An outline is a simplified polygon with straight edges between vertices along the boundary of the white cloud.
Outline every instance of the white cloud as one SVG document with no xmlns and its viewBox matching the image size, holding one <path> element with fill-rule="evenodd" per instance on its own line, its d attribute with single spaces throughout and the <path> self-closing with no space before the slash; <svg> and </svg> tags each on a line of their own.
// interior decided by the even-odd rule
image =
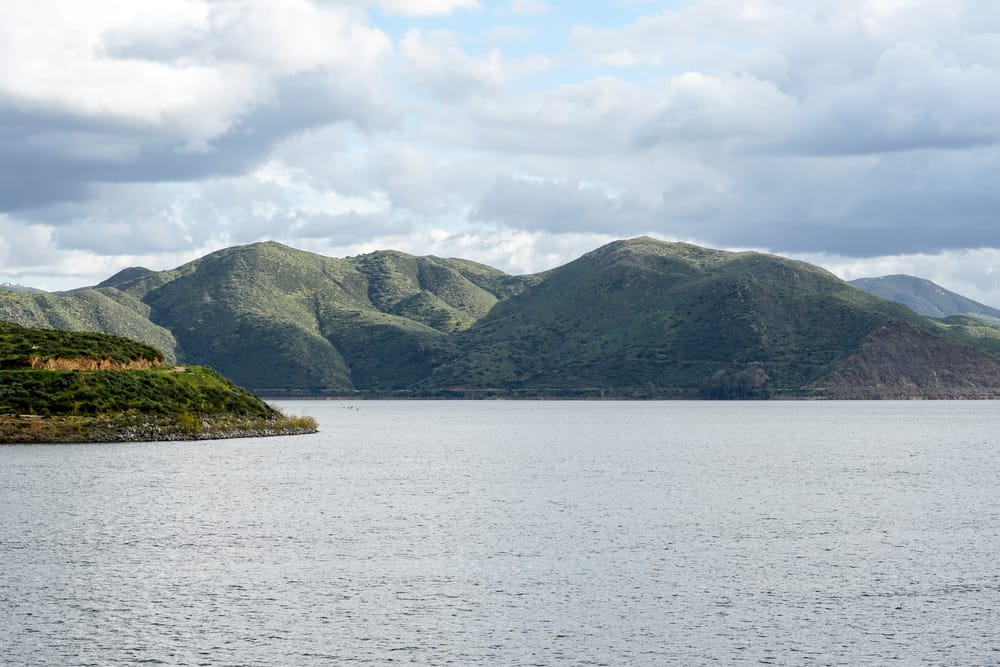
<svg viewBox="0 0 1000 667">
<path fill-rule="evenodd" d="M 459 36 L 455 32 L 443 30 L 425 31 L 411 28 L 400 42 L 400 53 L 409 66 L 409 71 L 425 86 L 448 98 L 500 87 L 518 76 L 547 70 L 553 65 L 548 58 L 538 56 L 514 61 L 505 60 L 500 49 L 492 49 L 483 57 L 472 57 L 461 48 Z"/>
<path fill-rule="evenodd" d="M 617 237 L 651 233 L 715 245 L 854 257 L 939 256 L 941 264 L 913 264 L 937 272 L 951 259 L 971 267 L 963 280 L 987 294 L 987 261 L 962 249 L 997 247 L 995 216 L 1000 197 L 1000 7 L 969 0 L 713 1 L 645 4 L 657 13 L 635 21 L 561 27 L 603 13 L 563 6 L 540 21 L 511 18 L 515 12 L 542 11 L 548 3 L 508 0 L 489 5 L 471 0 L 93 0 L 10 0 L 0 32 L 0 201 L 8 259 L 21 267 L 78 276 L 84 267 L 117 267 L 122 256 L 150 263 L 208 247 L 271 238 L 330 252 L 363 247 L 464 255 L 526 271 Z M 45 250 L 36 256 L 22 249 L 19 233 Z"/>
<path fill-rule="evenodd" d="M 387 13 L 395 15 L 415 17 L 420 16 L 440 16 L 450 14 L 459 10 L 471 10 L 478 9 L 482 6 L 478 0 L 368 0 L 367 4 L 375 5 Z"/>
<path fill-rule="evenodd" d="M 552 7 L 542 0 L 511 0 L 509 12 L 513 14 L 520 15 L 542 15 L 550 12 Z"/>
<path fill-rule="evenodd" d="M 225 246 L 217 241 L 195 246 L 187 246 L 181 251 L 159 251 L 131 248 L 122 253 L 110 248 L 104 251 L 83 248 L 69 249 L 60 245 L 56 237 L 57 229 L 53 226 L 27 222 L 10 216 L 0 214 L 0 282 L 19 283 L 51 291 L 65 290 L 87 285 L 94 285 L 124 268 L 141 265 L 159 270 L 172 268 Z M 99 234 L 106 230 L 94 229 Z"/>
<path fill-rule="evenodd" d="M 211 140 L 233 129 L 242 117 L 273 97 L 275 78 L 318 68 L 335 69 L 356 84 L 377 79 L 372 70 L 389 48 L 388 38 L 368 25 L 363 14 L 345 7 L 320 8 L 304 0 L 255 0 L 247 2 L 192 0 L 149 0 L 73 2 L 62 0 L 15 0 L 5 6 L 5 19 L 0 26 L 0 90 L 7 105 L 27 114 L 60 114 L 76 123 L 116 128 L 120 132 L 151 130 L 202 151 Z"/>
<path fill-rule="evenodd" d="M 648 229 L 653 225 L 655 210 L 634 194 L 619 194 L 608 192 L 605 188 L 579 183 L 532 178 L 501 176 L 482 196 L 472 218 L 500 224 L 515 229 L 564 233 L 576 231 L 612 234 L 619 229 Z"/>
<path fill-rule="evenodd" d="M 686 82 L 719 82 L 712 91 L 718 104 L 694 104 L 691 123 L 680 122 L 675 135 L 697 140 L 706 123 L 728 109 L 728 125 L 749 139 L 773 118 L 770 150 L 828 154 L 876 154 L 888 151 L 990 145 L 1000 140 L 1000 37 L 1000 10 L 982 8 L 978 3 L 925 0 L 918 2 L 845 2 L 836 4 L 766 0 L 744 3 L 700 0 L 639 20 L 623 28 L 600 29 L 580 26 L 573 33 L 577 48 L 594 62 L 625 67 L 648 66 L 663 68 L 677 90 Z"/>
<path fill-rule="evenodd" d="M 141 1 L 117 8 L 110 3 L 71 3 L 34 2 L 16 2 L 0 28 L 0 58 L 6 63 L 0 75 L 0 91 L 21 110 L 66 113 L 90 122 L 111 122 L 136 127 L 160 127 L 198 144 L 225 131 L 259 92 L 259 84 L 248 69 L 235 62 L 210 66 L 191 61 L 175 65 L 144 60 L 110 58 L 105 55 L 103 37 L 110 30 L 125 30 L 130 19 L 144 11 Z M 194 12 L 166 18 L 196 27 L 200 17 Z"/>
<path fill-rule="evenodd" d="M 747 75 L 731 76 L 709 76 L 695 72 L 688 72 L 672 78 L 660 89 L 652 88 L 647 96 L 649 106 L 653 111 L 649 120 L 639 131 L 639 141 L 643 143 L 674 142 L 690 143 L 703 141 L 736 139 L 755 147 L 767 142 L 772 142 L 786 130 L 789 124 L 797 119 L 798 110 L 796 101 L 781 91 L 773 84 Z"/>
<path fill-rule="evenodd" d="M 636 133 L 652 101 L 639 86 L 611 77 L 601 77 L 577 83 L 561 85 L 535 93 L 513 95 L 503 90 L 471 97 L 460 114 L 449 114 L 428 124 L 430 137 L 434 140 L 481 150 L 491 150 L 524 156 L 541 154 L 557 156 L 602 155 L 634 149 Z"/>
</svg>

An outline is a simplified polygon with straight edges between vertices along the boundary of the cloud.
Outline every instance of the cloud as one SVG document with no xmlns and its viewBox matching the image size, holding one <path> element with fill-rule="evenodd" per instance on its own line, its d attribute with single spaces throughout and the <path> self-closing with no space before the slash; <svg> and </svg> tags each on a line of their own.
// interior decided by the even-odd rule
<svg viewBox="0 0 1000 667">
<path fill-rule="evenodd" d="M 653 217 L 650 209 L 634 195 L 616 195 L 597 187 L 589 187 L 579 183 L 502 176 L 484 193 L 472 215 L 473 219 L 502 224 L 510 228 L 530 231 L 571 232 L 575 231 L 609 233 L 622 229 L 648 229 Z"/>
<path fill-rule="evenodd" d="M 380 60 L 391 51 L 387 36 L 370 26 L 362 13 L 346 7 L 318 7 L 304 0 L 236 2 L 183 1 L 164 3 L 142 0 L 123 4 L 107 2 L 70 3 L 42 0 L 14 3 L 0 29 L 0 57 L 6 63 L 0 74 L 0 170 L 12 176 L 0 188 L 0 211 L 41 205 L 51 200 L 82 198 L 93 182 L 197 179 L 207 175 L 241 173 L 260 160 L 281 139 L 305 128 L 346 120 L 364 127 L 390 121 L 381 113 Z"/>
<path fill-rule="evenodd" d="M 534 16 L 546 14 L 551 11 L 551 6 L 542 0 L 511 0 L 509 12 L 516 15 L 525 15 Z"/>
<path fill-rule="evenodd" d="M 760 80 L 748 75 L 709 76 L 694 72 L 688 72 L 672 78 L 663 86 L 647 95 L 648 107 L 653 110 L 649 119 L 644 121 L 637 131 L 637 141 L 642 145 L 664 142 L 671 143 L 691 143 L 722 140 L 736 140 L 751 148 L 763 147 L 773 143 L 781 136 L 789 123 L 797 121 L 798 109 L 796 102 L 770 82 Z"/>
<path fill-rule="evenodd" d="M 430 116 L 422 131 L 427 140 L 479 151 L 504 153 L 522 157 L 545 155 L 557 157 L 587 155 L 598 156 L 635 149 L 635 132 L 648 114 L 646 110 L 649 99 L 641 88 L 631 83 L 611 77 L 600 77 L 576 83 L 560 85 L 540 91 L 515 95 L 503 89 L 467 96 L 460 108 L 450 107 L 441 110 L 440 117 Z"/>
<path fill-rule="evenodd" d="M 0 213 L 0 282 L 20 283 L 52 291 L 68 289 L 97 283 L 118 271 L 129 266 L 143 265 L 160 269 L 173 268 L 221 247 L 218 243 L 199 246 L 188 246 L 181 252 L 145 252 L 136 248 L 130 248 L 123 254 L 112 248 L 101 250 L 71 249 L 61 246 L 56 237 L 56 229 L 49 225 L 31 223 Z"/>
<path fill-rule="evenodd" d="M 1000 138 L 1000 69 L 979 64 L 946 63 L 939 55 L 924 49 L 904 44 L 889 49 L 882 53 L 870 76 L 837 88 L 818 92 L 803 100 L 800 124 L 785 140 L 788 148 L 805 152 L 831 154 L 869 154 L 932 148 L 947 149 L 995 145 Z"/>
<path fill-rule="evenodd" d="M 782 0 L 611 3 L 603 9 L 564 6 L 524 19 L 550 3 L 519 2 L 348 0 L 11 1 L 0 29 L 0 210 L 9 271 L 72 275 L 124 263 L 168 262 L 200 249 L 272 238 L 325 253 L 384 248 L 473 256 L 508 268 L 533 269 L 611 239 L 649 233 L 721 247 L 750 247 L 820 257 L 846 258 L 871 267 L 881 258 L 927 256 L 966 262 L 964 253 L 998 247 L 995 219 L 1000 160 L 1000 7 L 968 0 L 793 2 Z M 968 255 L 969 267 L 990 268 L 981 256 Z M 20 234 L 45 250 L 29 254 Z"/>
<path fill-rule="evenodd" d="M 366 3 L 376 6 L 388 14 L 413 17 L 426 16 L 443 16 L 459 10 L 471 10 L 478 9 L 482 6 L 478 0 L 370 0 Z"/>
<path fill-rule="evenodd" d="M 399 46 L 401 56 L 406 60 L 408 72 L 424 86 L 449 100 L 474 93 L 495 90 L 515 78 L 526 74 L 544 71 L 552 65 L 548 58 L 538 56 L 512 61 L 505 60 L 500 49 L 492 49 L 483 57 L 476 58 L 469 55 L 462 49 L 458 34 L 445 30 L 426 31 L 411 28 L 401 40 Z"/>
<path fill-rule="evenodd" d="M 320 213 L 307 216 L 296 221 L 291 230 L 296 239 L 321 239 L 331 246 L 352 245 L 362 240 L 366 241 L 393 235 L 403 235 L 411 230 L 412 226 L 404 221 L 393 219 L 384 214 L 360 214 L 352 211 L 335 215 Z"/>
<path fill-rule="evenodd" d="M 730 160 L 715 198 L 715 206 L 690 217 L 673 215 L 668 200 L 666 223 L 674 234 L 696 236 L 711 244 L 770 248 L 778 252 L 828 252 L 860 257 L 974 247 L 994 247 L 997 239 L 989 220 L 1000 199 L 986 183 L 1000 176 L 996 147 L 973 152 L 942 152 L 900 153 L 876 157 L 749 156 Z"/>
<path fill-rule="evenodd" d="M 637 21 L 621 29 L 576 28 L 572 37 L 579 51 L 594 62 L 622 68 L 650 66 L 670 72 L 675 89 L 686 80 L 722 83 L 713 92 L 724 108 L 729 100 L 737 104 L 736 112 L 750 120 L 755 111 L 779 105 L 769 148 L 811 154 L 875 154 L 891 151 L 990 145 L 1000 142 L 1000 49 L 995 36 L 1000 26 L 1000 12 L 971 3 L 928 0 L 916 3 L 838 2 L 836 9 L 822 2 L 788 3 L 773 0 L 745 3 L 700 0 Z M 695 105 L 695 116 L 714 112 L 708 105 Z M 742 129 L 746 135 L 759 129 L 752 124 Z M 687 136 L 688 125 L 680 125 L 678 133 Z M 756 90 L 748 89 L 748 82 L 756 82 Z"/>
<path fill-rule="evenodd" d="M 51 230 L 51 241 L 59 247 L 69 250 L 93 251 L 103 255 L 184 251 L 194 245 L 202 245 L 210 239 L 214 231 L 212 226 L 200 224 L 189 215 L 189 200 L 182 196 L 176 187 L 144 184 L 104 184 L 97 187 L 88 200 L 55 204 L 38 211 L 36 219 L 45 223 Z"/>
</svg>

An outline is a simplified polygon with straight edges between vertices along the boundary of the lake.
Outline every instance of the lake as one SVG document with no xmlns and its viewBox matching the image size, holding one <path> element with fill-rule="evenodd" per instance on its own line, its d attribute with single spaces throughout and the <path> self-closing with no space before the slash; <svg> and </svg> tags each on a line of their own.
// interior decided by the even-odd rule
<svg viewBox="0 0 1000 667">
<path fill-rule="evenodd" d="M 1000 664 L 1000 402 L 594 402 L 278 401 L 286 413 L 315 415 L 322 432 L 307 436 L 202 442 L 0 447 L 0 662 L 6 665 L 94 665 L 127 664 L 248 665 L 411 664 L 427 665 Z"/>
</svg>

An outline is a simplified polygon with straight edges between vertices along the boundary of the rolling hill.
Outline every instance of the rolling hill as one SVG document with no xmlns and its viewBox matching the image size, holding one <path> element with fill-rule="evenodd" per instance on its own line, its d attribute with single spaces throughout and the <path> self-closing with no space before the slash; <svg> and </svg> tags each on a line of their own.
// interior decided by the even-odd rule
<svg viewBox="0 0 1000 667">
<path fill-rule="evenodd" d="M 0 320 L 17 323 L 25 326 L 84 332 L 101 332 L 131 338 L 145 343 L 161 351 L 168 361 L 174 361 L 176 341 L 170 331 L 153 323 L 149 318 L 151 308 L 134 297 L 117 291 L 86 288 L 63 293 L 48 293 L 44 291 L 6 288 L 0 287 Z"/>
<path fill-rule="evenodd" d="M 962 346 L 952 331 L 918 316 L 900 305 L 863 293 L 818 267 L 766 254 L 725 252 L 644 238 L 612 243 L 553 271 L 537 287 L 502 303 L 459 338 L 460 355 L 437 370 L 425 386 L 488 390 L 500 388 L 525 394 L 558 395 L 570 388 L 579 395 L 757 397 L 786 393 L 842 392 L 843 387 L 824 385 L 823 378 L 859 352 L 872 336 L 890 337 L 905 326 L 916 326 L 947 349 Z M 927 378 L 907 379 L 900 386 L 940 390 L 945 388 Z M 1000 370 L 994 357 L 977 351 L 987 369 Z M 874 372 L 870 377 L 854 376 L 855 382 L 885 384 Z M 989 384 L 1000 384 L 998 375 Z"/>
<path fill-rule="evenodd" d="M 775 396 L 937 396 L 1000 394 L 1000 330 L 960 320 L 931 320 L 901 305 L 864 292 L 812 265 L 762 253 L 734 253 L 643 238 L 615 242 L 541 275 L 513 276 L 474 262 L 383 251 L 347 258 L 328 258 L 270 242 L 224 249 L 167 272 L 128 268 L 95 287 L 56 295 L 20 295 L 35 304 L 50 298 L 81 322 L 130 328 L 180 362 L 209 365 L 240 384 L 265 395 L 442 396 L 577 396 L 749 398 Z M 40 306 L 0 309 L 0 318 L 40 317 L 55 310 Z M 93 315 L 98 306 L 117 317 Z M 921 350 L 905 364 L 906 349 Z"/>
<path fill-rule="evenodd" d="M 268 394 L 320 394 L 340 391 L 405 389 L 421 379 L 453 351 L 452 333 L 469 327 L 501 299 L 517 293 L 533 283 L 533 277 L 513 277 L 486 266 L 467 261 L 412 256 L 390 250 L 345 259 L 332 259 L 270 242 L 225 249 L 168 272 L 156 273 L 129 268 L 96 287 L 101 293 L 126 295 L 148 306 L 151 320 L 176 337 L 176 356 L 186 362 L 211 365 L 236 382 Z"/>
</svg>

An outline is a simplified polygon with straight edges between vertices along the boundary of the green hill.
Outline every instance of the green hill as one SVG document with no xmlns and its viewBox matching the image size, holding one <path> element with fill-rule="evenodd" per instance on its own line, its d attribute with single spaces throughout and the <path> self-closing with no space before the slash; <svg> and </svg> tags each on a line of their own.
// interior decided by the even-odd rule
<svg viewBox="0 0 1000 667">
<path fill-rule="evenodd" d="M 269 242 L 224 249 L 167 272 L 130 268 L 87 290 L 31 298 L 55 300 L 61 313 L 76 312 L 76 321 L 106 326 L 94 313 L 100 307 L 120 314 L 140 339 L 182 363 L 210 365 L 243 386 L 271 396 L 353 395 L 368 396 L 506 396 L 741 397 L 850 395 L 854 387 L 875 388 L 868 395 L 942 396 L 1000 394 L 1000 331 L 979 321 L 927 319 L 896 303 L 866 293 L 813 265 L 761 253 L 733 253 L 644 238 L 614 242 L 544 274 L 516 277 L 468 260 L 417 257 L 389 250 L 336 260 Z M 899 350 L 904 341 L 920 351 L 908 365 Z M 35 311 L 0 311 L 0 316 L 19 315 L 57 310 L 38 306 Z M 60 326 L 50 314 L 48 326 Z"/>
<path fill-rule="evenodd" d="M 0 321 L 0 442 L 55 442 L 206 438 L 303 432 L 316 429 L 311 421 L 286 417 L 249 392 L 229 382 L 209 367 L 167 366 L 160 351 L 137 342 L 105 334 L 70 332 L 28 328 Z"/>
<path fill-rule="evenodd" d="M 150 321 L 150 308 L 135 297 L 115 289 L 90 288 L 55 294 L 39 291 L 29 291 L 0 288 L 0 320 L 18 323 L 24 326 L 74 331 L 102 332 L 142 341 L 158 349 L 168 361 L 175 361 L 175 340 L 170 331 Z"/>
<path fill-rule="evenodd" d="M 602 395 L 758 396 L 809 387 L 859 348 L 866 336 L 888 321 L 917 321 L 921 319 L 903 307 L 863 293 L 823 270 L 804 263 L 759 253 L 731 253 L 643 238 L 613 243 L 553 271 L 533 289 L 500 305 L 462 337 L 459 357 L 433 374 L 426 387 L 517 390 L 523 393 L 556 394 L 568 388 L 578 392 Z"/>
<path fill-rule="evenodd" d="M 320 394 L 354 390 L 387 390 L 407 388 L 424 377 L 453 351 L 452 333 L 467 328 L 491 309 L 500 297 L 516 293 L 532 283 L 532 278 L 513 277 L 475 262 L 412 256 L 390 250 L 344 259 L 328 258 L 270 242 L 221 250 L 175 270 L 158 274 L 138 269 L 129 269 L 100 284 L 99 289 L 115 289 L 141 299 L 150 309 L 150 319 L 175 335 L 177 357 L 186 362 L 211 365 L 238 383 L 271 395 Z"/>
<path fill-rule="evenodd" d="M 994 356 L 1000 357 L 1000 321 L 976 315 L 970 316 L 955 315 L 933 321 L 943 335 L 953 340 L 984 350 Z"/>
</svg>

